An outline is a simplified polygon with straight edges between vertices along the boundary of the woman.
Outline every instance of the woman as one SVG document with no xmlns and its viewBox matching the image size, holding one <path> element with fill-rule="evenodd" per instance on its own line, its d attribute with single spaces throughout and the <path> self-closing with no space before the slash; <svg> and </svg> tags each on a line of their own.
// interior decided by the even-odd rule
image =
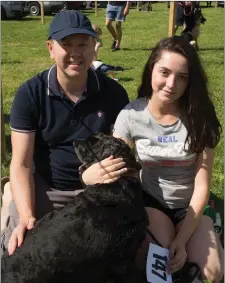
<svg viewBox="0 0 225 283">
<path fill-rule="evenodd" d="M 223 250 L 218 235 L 214 232 L 212 220 L 207 216 L 203 215 L 209 197 L 213 163 L 214 149 L 219 142 L 221 127 L 216 115 L 214 107 L 209 97 L 207 86 L 207 79 L 197 54 L 193 47 L 181 37 L 176 36 L 159 41 L 153 50 L 145 66 L 137 99 L 126 106 L 120 113 L 115 123 L 113 135 L 124 140 L 130 145 L 134 145 L 139 160 L 142 166 L 140 174 L 140 179 L 143 185 L 145 206 L 149 216 L 150 224 L 149 228 L 157 240 L 165 247 L 169 248 L 170 260 L 167 267 L 169 272 L 173 273 L 181 268 L 187 260 L 197 263 L 201 267 L 202 276 L 214 282 L 220 282 L 223 276 Z M 86 170 L 82 176 L 85 183 L 104 182 L 110 182 L 115 180 L 127 170 L 122 167 L 122 162 L 114 162 L 112 156 L 101 163 L 102 169 L 98 163 L 90 171 Z"/>
</svg>

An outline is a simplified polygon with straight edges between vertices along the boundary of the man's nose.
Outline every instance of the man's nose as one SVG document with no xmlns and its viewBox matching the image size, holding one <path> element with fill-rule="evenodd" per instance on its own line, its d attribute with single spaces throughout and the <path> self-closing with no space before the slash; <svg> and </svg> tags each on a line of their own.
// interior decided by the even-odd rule
<svg viewBox="0 0 225 283">
<path fill-rule="evenodd" d="M 70 55 L 77 56 L 79 56 L 81 53 L 81 51 L 78 45 L 72 45 L 70 51 Z"/>
</svg>

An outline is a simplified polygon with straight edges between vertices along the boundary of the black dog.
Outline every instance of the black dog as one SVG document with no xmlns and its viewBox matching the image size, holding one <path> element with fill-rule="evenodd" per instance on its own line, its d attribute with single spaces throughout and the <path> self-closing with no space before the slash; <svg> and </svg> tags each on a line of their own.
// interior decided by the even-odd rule
<svg viewBox="0 0 225 283">
<path fill-rule="evenodd" d="M 123 177 L 118 181 L 112 184 L 89 186 L 83 192 L 76 196 L 73 202 L 60 209 L 49 213 L 39 221 L 33 230 L 27 232 L 23 245 L 11 256 L 5 254 L 2 258 L 2 283 L 59 283 L 66 282 L 87 283 L 111 283 L 140 282 L 136 264 L 136 255 L 139 248 L 146 235 L 146 228 L 148 224 L 148 219 L 142 199 L 142 190 L 136 178 L 130 177 Z M 75 141 L 75 149 L 79 158 L 86 167 L 111 155 L 123 157 L 127 165 L 131 170 L 136 171 L 140 169 L 131 150 L 122 140 L 100 135 L 92 137 L 85 141 Z"/>
</svg>

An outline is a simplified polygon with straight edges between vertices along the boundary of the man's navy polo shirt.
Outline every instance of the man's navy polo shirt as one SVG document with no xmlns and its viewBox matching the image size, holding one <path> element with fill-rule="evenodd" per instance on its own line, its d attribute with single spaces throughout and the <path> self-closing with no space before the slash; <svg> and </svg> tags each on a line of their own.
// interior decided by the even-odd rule
<svg viewBox="0 0 225 283">
<path fill-rule="evenodd" d="M 73 141 L 76 139 L 85 139 L 97 132 L 110 133 L 111 126 L 115 121 L 118 114 L 129 102 L 127 94 L 124 88 L 115 81 L 89 68 L 88 75 L 87 88 L 78 102 L 74 103 L 61 93 L 57 79 L 56 72 L 56 65 L 49 70 L 45 71 L 30 79 L 21 85 L 16 94 L 12 105 L 10 117 L 11 130 L 27 133 L 36 131 L 35 140 L 34 165 L 35 171 L 51 184 L 55 188 L 62 190 L 71 190 L 81 187 L 78 169 L 80 162 L 75 154 L 73 147 Z"/>
</svg>

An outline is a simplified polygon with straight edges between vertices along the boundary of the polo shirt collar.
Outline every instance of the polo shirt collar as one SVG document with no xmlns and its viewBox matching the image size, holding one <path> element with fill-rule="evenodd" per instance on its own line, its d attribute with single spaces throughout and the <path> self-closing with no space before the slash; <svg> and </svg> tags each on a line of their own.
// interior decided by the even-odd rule
<svg viewBox="0 0 225 283">
<path fill-rule="evenodd" d="M 47 83 L 46 94 L 49 96 L 58 96 L 62 97 L 62 93 L 60 89 L 60 86 L 57 80 L 57 69 L 55 64 L 54 66 L 49 69 L 48 72 L 47 79 Z M 87 88 L 85 94 L 84 92 L 84 96 L 87 96 L 92 93 L 100 92 L 100 85 L 97 73 L 96 72 L 96 71 L 91 68 L 88 71 Z"/>
</svg>

